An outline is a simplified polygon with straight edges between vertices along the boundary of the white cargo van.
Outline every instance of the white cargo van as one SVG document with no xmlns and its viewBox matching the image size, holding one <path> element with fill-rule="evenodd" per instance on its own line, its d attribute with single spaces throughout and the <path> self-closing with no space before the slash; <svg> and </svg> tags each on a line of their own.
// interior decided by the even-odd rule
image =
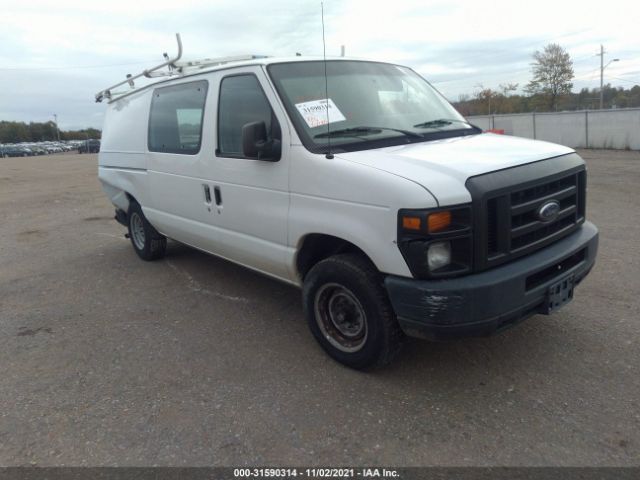
<svg viewBox="0 0 640 480">
<path fill-rule="evenodd" d="M 572 149 L 549 143 L 486 133 L 469 124 L 431 85 L 409 68 L 392 64 L 341 58 L 328 60 L 293 57 L 178 63 L 176 58 L 143 73 L 147 76 L 168 75 L 164 80 L 136 89 L 133 76 L 124 81 L 133 87 L 120 95 L 108 88 L 97 95 L 97 100 L 109 99 L 99 157 L 99 178 L 116 211 L 116 219 L 126 226 L 135 252 L 146 261 L 163 257 L 168 237 L 302 288 L 303 308 L 313 335 L 332 358 L 357 369 L 389 363 L 405 335 L 436 339 L 495 333 L 537 313 L 549 314 L 572 299 L 574 288 L 594 266 L 598 241 L 597 227 L 585 220 L 586 172 L 584 162 Z"/>
</svg>

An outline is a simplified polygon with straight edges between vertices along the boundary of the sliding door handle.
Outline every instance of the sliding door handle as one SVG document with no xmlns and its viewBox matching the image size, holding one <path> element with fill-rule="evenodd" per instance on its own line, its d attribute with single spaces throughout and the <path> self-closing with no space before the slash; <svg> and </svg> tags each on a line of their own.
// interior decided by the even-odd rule
<svg viewBox="0 0 640 480">
<path fill-rule="evenodd" d="M 218 207 L 222 206 L 222 200 L 221 191 L 219 186 L 215 186 L 214 188 L 214 192 L 215 202 Z"/>
</svg>

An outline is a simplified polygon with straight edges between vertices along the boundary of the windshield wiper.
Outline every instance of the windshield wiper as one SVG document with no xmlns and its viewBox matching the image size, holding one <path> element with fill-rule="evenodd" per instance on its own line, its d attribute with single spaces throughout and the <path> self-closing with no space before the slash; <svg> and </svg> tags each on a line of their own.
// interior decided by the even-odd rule
<svg viewBox="0 0 640 480">
<path fill-rule="evenodd" d="M 455 122 L 456 123 L 461 123 L 465 124 L 469 126 L 476 131 L 481 132 L 482 130 L 478 127 L 464 120 L 443 118 L 441 119 L 437 119 L 421 123 L 414 125 L 414 128 L 435 128 L 443 126 L 450 125 Z"/>
<path fill-rule="evenodd" d="M 314 138 L 325 138 L 331 136 L 360 136 L 380 133 L 385 130 L 398 132 L 408 137 L 421 139 L 425 138 L 418 133 L 406 130 L 387 127 L 359 126 L 357 127 L 353 127 L 321 133 L 314 135 Z"/>
</svg>

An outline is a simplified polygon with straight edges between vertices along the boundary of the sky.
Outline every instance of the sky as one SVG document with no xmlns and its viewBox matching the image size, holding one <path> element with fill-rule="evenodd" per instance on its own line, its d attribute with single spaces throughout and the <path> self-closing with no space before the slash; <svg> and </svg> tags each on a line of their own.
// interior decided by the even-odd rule
<svg viewBox="0 0 640 480">
<path fill-rule="evenodd" d="M 162 53 L 176 53 L 175 32 L 181 33 L 185 60 L 250 53 L 277 56 L 322 54 L 321 1 L 247 0 L 27 0 L 0 0 L 0 120 L 46 122 L 56 113 L 61 130 L 101 126 L 106 103 L 95 104 L 94 93 L 162 61 Z M 606 47 L 605 62 L 619 57 L 605 69 L 605 83 L 627 87 L 640 83 L 640 2 L 636 0 L 582 1 L 540 0 L 525 2 L 517 0 L 478 1 L 398 0 L 393 2 L 369 0 L 328 0 L 324 2 L 326 47 L 327 55 L 338 55 L 343 44 L 348 56 L 408 65 L 428 80 L 452 102 L 483 87 L 496 89 L 500 84 L 518 83 L 520 92 L 529 80 L 533 52 L 554 41 L 569 51 L 575 66 L 574 90 L 599 87 L 600 43 Z"/>
</svg>

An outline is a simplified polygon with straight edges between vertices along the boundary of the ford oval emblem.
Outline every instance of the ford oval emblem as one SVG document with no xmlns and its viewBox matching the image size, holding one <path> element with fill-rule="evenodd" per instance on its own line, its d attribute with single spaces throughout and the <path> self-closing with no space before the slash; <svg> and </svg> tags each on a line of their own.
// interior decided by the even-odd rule
<svg viewBox="0 0 640 480">
<path fill-rule="evenodd" d="M 540 221 L 545 222 L 550 222 L 556 219 L 560 211 L 560 203 L 556 200 L 551 200 L 542 204 L 537 211 L 537 215 Z"/>
</svg>

